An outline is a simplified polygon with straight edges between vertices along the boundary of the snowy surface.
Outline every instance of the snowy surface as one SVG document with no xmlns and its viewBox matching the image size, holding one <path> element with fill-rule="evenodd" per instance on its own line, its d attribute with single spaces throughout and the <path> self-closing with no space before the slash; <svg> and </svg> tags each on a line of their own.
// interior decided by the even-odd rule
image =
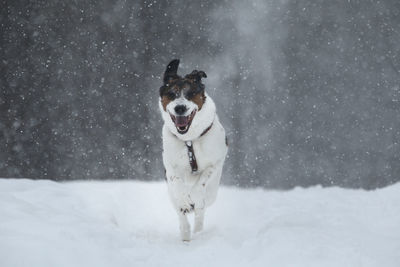
<svg viewBox="0 0 400 267">
<path fill-rule="evenodd" d="M 35 266 L 75 266 L 221 266 L 352 266 L 375 266 L 400 267 L 400 184 L 374 191 L 351 190 L 319 187 L 281 192 L 277 191 L 249 190 L 222 187 L 216 203 L 207 212 L 204 231 L 194 236 L 190 244 L 179 241 L 178 222 L 167 196 L 165 183 L 121 182 L 88 182 L 58 183 L 49 181 L 7 180 L 1 179 L 0 184 L 0 267 Z"/>
</svg>

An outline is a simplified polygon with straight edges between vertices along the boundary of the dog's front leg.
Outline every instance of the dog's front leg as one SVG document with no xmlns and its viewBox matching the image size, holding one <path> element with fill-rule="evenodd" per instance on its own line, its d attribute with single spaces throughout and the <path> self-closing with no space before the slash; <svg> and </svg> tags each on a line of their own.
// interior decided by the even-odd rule
<svg viewBox="0 0 400 267">
<path fill-rule="evenodd" d="M 190 241 L 191 236 L 191 232 L 190 225 L 188 221 L 187 214 L 192 210 L 194 206 L 190 205 L 192 203 L 188 201 L 187 194 L 188 190 L 187 186 L 182 179 L 175 175 L 170 174 L 167 170 L 167 175 L 168 189 L 170 197 L 175 208 L 179 219 L 179 222 L 181 237 L 183 241 Z"/>
<path fill-rule="evenodd" d="M 204 221 L 204 216 L 206 207 L 214 201 L 216 193 L 217 188 L 219 183 L 219 179 L 221 174 L 218 168 L 214 167 L 210 167 L 204 170 L 196 184 L 192 187 L 191 194 L 192 195 L 195 203 L 195 219 L 194 232 L 198 232 L 203 229 Z"/>
<path fill-rule="evenodd" d="M 212 180 L 213 176 L 217 175 L 215 167 L 209 167 L 203 171 L 200 177 L 200 178 L 197 183 L 198 187 L 201 188 L 205 189 L 207 186 L 209 180 Z"/>
<path fill-rule="evenodd" d="M 202 231 L 204 222 L 205 207 L 203 208 L 201 208 L 195 209 L 195 220 L 194 231 L 195 233 L 198 232 Z"/>
<path fill-rule="evenodd" d="M 182 241 L 190 241 L 191 237 L 191 231 L 189 222 L 185 211 L 181 210 L 179 210 L 178 213 L 180 224 L 180 229 L 181 237 Z"/>
</svg>

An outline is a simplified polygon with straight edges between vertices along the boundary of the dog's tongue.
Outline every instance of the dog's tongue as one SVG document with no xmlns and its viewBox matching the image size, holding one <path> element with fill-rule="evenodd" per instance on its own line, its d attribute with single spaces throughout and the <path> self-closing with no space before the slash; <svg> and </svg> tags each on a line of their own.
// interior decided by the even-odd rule
<svg viewBox="0 0 400 267">
<path fill-rule="evenodd" d="M 176 116 L 176 120 L 175 122 L 178 127 L 185 127 L 188 123 L 188 116 Z"/>
</svg>

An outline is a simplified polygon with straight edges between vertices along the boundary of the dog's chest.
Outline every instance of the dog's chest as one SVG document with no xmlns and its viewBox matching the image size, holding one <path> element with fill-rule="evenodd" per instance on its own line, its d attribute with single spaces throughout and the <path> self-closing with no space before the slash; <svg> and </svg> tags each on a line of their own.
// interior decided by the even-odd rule
<svg viewBox="0 0 400 267">
<path fill-rule="evenodd" d="M 190 163 L 188 152 L 188 148 L 185 142 L 169 131 L 167 126 L 164 124 L 163 133 L 163 161 L 168 177 L 173 177 L 187 179 L 195 179 L 208 168 L 212 168 L 224 162 L 227 151 L 227 147 L 225 141 L 225 132 L 223 128 L 216 117 L 212 126 L 204 135 L 199 134 L 199 137 L 191 141 L 193 149 L 194 157 L 196 158 L 197 168 L 197 172 L 192 172 L 192 167 Z"/>
<path fill-rule="evenodd" d="M 171 139 L 172 143 L 166 146 L 164 150 L 164 156 L 169 163 L 169 164 L 175 171 L 180 172 L 184 174 L 192 173 L 192 168 L 189 154 L 192 154 L 192 161 L 195 161 L 197 165 L 197 173 L 199 173 L 206 168 L 211 165 L 214 161 L 213 153 L 212 148 L 208 146 L 206 142 L 200 141 L 193 141 L 191 144 L 193 149 L 189 149 L 186 143 L 180 140 L 172 140 Z"/>
</svg>

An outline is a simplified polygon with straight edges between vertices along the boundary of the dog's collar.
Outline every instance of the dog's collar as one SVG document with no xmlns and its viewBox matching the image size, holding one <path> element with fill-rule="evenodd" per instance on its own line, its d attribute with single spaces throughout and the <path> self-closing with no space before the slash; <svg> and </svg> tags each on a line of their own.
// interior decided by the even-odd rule
<svg viewBox="0 0 400 267">
<path fill-rule="evenodd" d="M 200 137 L 204 136 L 212 127 L 213 126 L 213 122 L 212 122 L 209 127 L 208 127 L 201 133 Z"/>
<path fill-rule="evenodd" d="M 196 172 L 198 169 L 197 161 L 195 155 L 193 147 L 192 141 L 185 141 L 186 146 L 188 151 L 189 162 L 191 167 L 192 173 Z M 213 122 L 212 121 L 211 125 L 204 130 L 199 137 L 199 138 L 203 136 L 212 128 L 213 124 Z"/>
</svg>

